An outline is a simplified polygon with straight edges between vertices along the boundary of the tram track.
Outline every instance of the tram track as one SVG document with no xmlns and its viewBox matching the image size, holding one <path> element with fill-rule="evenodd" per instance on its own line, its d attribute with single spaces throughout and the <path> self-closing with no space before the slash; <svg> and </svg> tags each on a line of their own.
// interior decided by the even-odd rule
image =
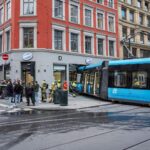
<svg viewBox="0 0 150 150">
<path fill-rule="evenodd" d="M 59 144 L 55 144 L 57 145 L 51 146 L 43 149 L 39 149 L 42 150 L 51 149 L 62 146 L 68 144 L 74 143 L 80 141 L 92 138 L 98 136 L 105 135 L 103 134 L 108 134 L 112 132 L 113 132 L 126 128 L 126 126 L 120 126 L 122 127 L 118 127 L 109 131 L 101 133 L 98 133 L 91 136 L 88 136 L 81 138 L 66 142 Z M 61 130 L 57 131 L 57 126 L 55 130 L 50 129 L 57 125 L 59 126 L 59 123 L 58 121 L 55 125 L 55 122 L 54 124 L 50 124 L 49 129 L 43 132 L 46 132 L 44 133 L 50 132 L 52 132 L 48 134 L 48 135 L 60 132 L 66 132 L 68 129 Z M 70 118 L 67 122 L 63 122 L 63 124 L 60 119 L 61 124 L 60 125 L 62 125 L 67 123 L 71 123 L 78 122 L 76 121 L 82 117 L 82 116 L 79 118 L 80 117 L 76 118 L 72 118 L 77 120 L 70 120 Z M 140 107 L 136 107 L 136 108 L 129 109 L 124 111 L 119 111 L 115 113 L 123 113 L 131 111 L 138 109 L 140 109 Z M 32 127 L 25 128 L 25 129 L 21 128 L 22 131 L 22 129 L 25 130 L 26 128 L 27 132 L 30 128 L 30 131 L 32 131 L 34 135 L 34 125 L 32 125 Z M 96 123 L 91 124 L 93 125 L 86 125 L 86 123 L 84 127 L 83 125 L 83 128 L 87 128 L 96 125 Z M 35 134 L 37 130 L 38 131 L 39 128 L 36 128 L 35 130 Z M 75 127 L 74 130 L 78 129 L 78 127 Z M 99 117 L 103 117 L 105 116 L 101 116 Z M 128 149 L 124 149 L 122 150 L 126 150 Z M 114 115 L 116 114 L 111 114 Z M 86 119 L 85 117 L 84 119 Z M 17 132 L 18 134 L 18 131 Z"/>
<path fill-rule="evenodd" d="M 83 110 L 81 109 L 79 109 L 77 113 L 77 111 L 72 113 L 65 112 L 65 114 L 61 115 L 49 116 L 36 118 L 30 119 L 21 120 L 17 121 L 6 122 L 0 123 L 0 127 L 4 125 L 5 126 L 9 125 L 13 125 L 14 122 L 14 126 L 16 122 L 16 124 L 19 123 L 25 123 L 29 121 L 37 121 L 43 119 L 55 118 L 60 117 L 64 117 L 70 115 L 74 115 L 79 114 L 82 112 L 79 110 Z M 119 107 L 115 105 L 114 107 L 114 104 L 108 104 L 106 105 L 105 106 L 109 106 L 108 107 L 110 106 L 111 106 L 111 108 Z M 104 109 L 102 108 L 104 105 L 103 104 L 102 106 L 101 105 L 99 110 Z M 108 108 L 106 107 L 104 107 L 106 108 Z"/>
</svg>

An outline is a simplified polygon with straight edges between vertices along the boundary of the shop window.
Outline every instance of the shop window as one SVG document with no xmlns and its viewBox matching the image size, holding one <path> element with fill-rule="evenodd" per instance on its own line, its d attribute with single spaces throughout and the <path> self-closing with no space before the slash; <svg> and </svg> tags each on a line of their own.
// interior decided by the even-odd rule
<svg viewBox="0 0 150 150">
<path fill-rule="evenodd" d="M 121 72 L 115 71 L 114 76 L 114 86 L 117 87 L 126 87 L 127 85 L 127 73 L 125 72 Z"/>
<path fill-rule="evenodd" d="M 133 72 L 132 75 L 132 87 L 135 88 L 147 88 L 147 79 L 148 75 L 147 77 L 147 72 L 143 71 L 136 71 L 138 72 Z"/>
</svg>

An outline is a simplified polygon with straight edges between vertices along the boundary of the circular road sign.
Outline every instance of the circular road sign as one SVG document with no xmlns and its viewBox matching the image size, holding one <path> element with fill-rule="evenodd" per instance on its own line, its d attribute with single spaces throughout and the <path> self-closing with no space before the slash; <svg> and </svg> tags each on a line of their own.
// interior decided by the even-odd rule
<svg viewBox="0 0 150 150">
<path fill-rule="evenodd" d="M 6 59 L 7 61 L 9 57 L 8 54 L 3 54 L 2 57 L 2 59 L 6 61 Z"/>
</svg>

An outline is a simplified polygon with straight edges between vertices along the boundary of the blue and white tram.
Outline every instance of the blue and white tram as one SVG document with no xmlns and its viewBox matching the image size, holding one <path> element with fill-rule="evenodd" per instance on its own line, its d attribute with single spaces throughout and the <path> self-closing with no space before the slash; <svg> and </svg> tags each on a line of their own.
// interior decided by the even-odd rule
<svg viewBox="0 0 150 150">
<path fill-rule="evenodd" d="M 105 99 L 114 101 L 138 103 L 146 104 L 150 104 L 150 58 L 141 58 L 139 59 L 119 60 L 115 60 L 107 62 L 105 61 L 101 61 L 100 63 L 87 66 L 83 66 L 79 68 L 79 70 L 82 75 L 82 83 L 83 87 L 82 92 L 83 93 L 99 97 Z"/>
<path fill-rule="evenodd" d="M 139 59 L 121 60 L 114 61 L 110 61 L 109 64 L 108 68 L 109 72 L 108 77 L 108 100 L 127 101 L 127 102 L 138 103 L 150 104 L 150 58 L 143 58 Z"/>
</svg>

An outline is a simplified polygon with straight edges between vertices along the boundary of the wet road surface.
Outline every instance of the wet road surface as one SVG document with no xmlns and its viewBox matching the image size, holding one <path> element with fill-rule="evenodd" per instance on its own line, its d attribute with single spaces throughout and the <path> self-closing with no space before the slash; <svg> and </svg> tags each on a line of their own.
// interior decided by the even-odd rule
<svg viewBox="0 0 150 150">
<path fill-rule="evenodd" d="M 0 114 L 0 150 L 150 150 L 150 108 L 138 106 L 118 104 L 114 104 L 110 103 L 99 107 L 95 107 L 91 108 L 81 109 L 74 111 L 31 111 L 20 112 L 5 114 Z"/>
</svg>

